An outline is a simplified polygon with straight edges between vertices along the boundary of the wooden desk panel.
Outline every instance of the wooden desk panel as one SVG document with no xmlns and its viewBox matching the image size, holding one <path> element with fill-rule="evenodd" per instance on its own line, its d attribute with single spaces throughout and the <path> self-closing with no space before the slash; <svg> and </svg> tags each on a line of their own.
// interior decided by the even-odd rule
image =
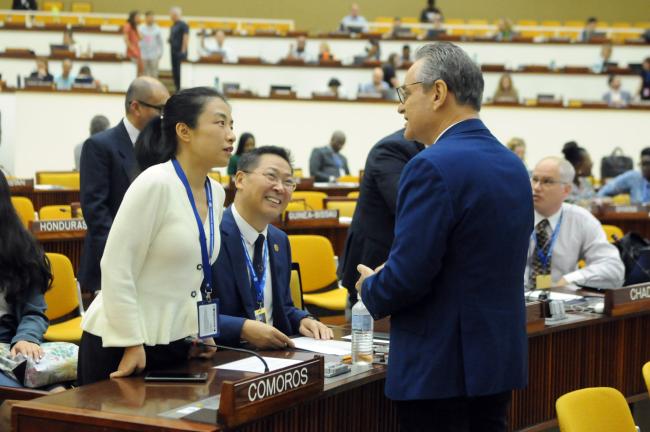
<svg viewBox="0 0 650 432">
<path fill-rule="evenodd" d="M 36 211 L 39 211 L 40 208 L 46 205 L 54 205 L 63 204 L 68 205 L 73 202 L 79 202 L 80 200 L 79 190 L 60 189 L 54 190 L 40 190 L 36 189 L 27 191 L 22 190 L 12 191 L 12 195 L 19 196 L 23 196 L 29 198 L 32 202 Z"/>
<path fill-rule="evenodd" d="M 86 232 L 80 231 L 75 232 L 66 232 L 54 233 L 40 232 L 35 234 L 36 238 L 46 252 L 60 253 L 66 256 L 71 260 L 75 274 L 78 275 L 85 236 Z"/>
<path fill-rule="evenodd" d="M 650 216 L 646 212 L 626 213 L 621 213 L 610 212 L 606 213 L 596 213 L 595 215 L 602 224 L 608 224 L 617 226 L 622 229 L 624 233 L 632 231 L 637 233 L 646 238 L 650 238 Z"/>
</svg>

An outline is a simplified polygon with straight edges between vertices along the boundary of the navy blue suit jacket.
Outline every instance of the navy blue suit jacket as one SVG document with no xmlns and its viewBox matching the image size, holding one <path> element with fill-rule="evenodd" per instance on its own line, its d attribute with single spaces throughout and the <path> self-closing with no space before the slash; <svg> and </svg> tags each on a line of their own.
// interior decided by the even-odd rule
<svg viewBox="0 0 650 432">
<path fill-rule="evenodd" d="M 524 164 L 494 137 L 479 119 L 470 119 L 453 126 L 434 144 L 417 155 L 407 164 L 400 180 L 395 227 L 395 238 L 384 270 L 364 281 L 362 293 L 363 302 L 376 319 L 391 315 L 390 358 L 386 386 L 387 397 L 397 400 L 430 399 L 490 395 L 525 386 L 527 382 L 527 343 L 523 280 L 529 240 L 533 227 L 533 206 L 530 182 Z"/>
<path fill-rule="evenodd" d="M 232 211 L 229 207 L 224 213 L 220 227 L 221 239 L 221 246 L 218 258 L 212 266 L 213 281 L 216 294 L 219 299 L 219 313 L 220 335 L 217 339 L 217 343 L 237 346 L 240 342 L 241 329 L 246 319 L 254 319 L 254 311 L 256 307 L 254 290 L 248 272 L 240 231 L 233 217 Z M 270 270 L 273 296 L 273 326 L 288 336 L 297 334 L 301 320 L 309 314 L 294 307 L 290 291 L 291 255 L 290 246 L 287 235 L 275 227 L 269 224 L 267 233 L 268 237 Z"/>
<path fill-rule="evenodd" d="M 84 243 L 84 248 L 80 265 L 79 278 L 81 286 L 85 291 L 95 291 L 100 289 L 101 279 L 100 262 L 111 226 L 126 191 L 137 174 L 137 164 L 134 153 L 134 147 L 121 120 L 118 125 L 94 135 L 87 139 L 82 148 L 80 168 L 80 197 L 83 214 L 88 230 Z"/>
</svg>

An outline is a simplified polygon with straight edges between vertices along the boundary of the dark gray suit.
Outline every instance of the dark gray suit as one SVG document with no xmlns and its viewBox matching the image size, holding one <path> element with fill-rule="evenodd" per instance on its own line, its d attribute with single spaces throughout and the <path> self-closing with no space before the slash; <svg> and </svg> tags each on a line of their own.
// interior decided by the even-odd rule
<svg viewBox="0 0 650 432">
<path fill-rule="evenodd" d="M 340 159 L 341 167 L 347 175 L 349 171 L 347 160 L 343 155 L 339 153 L 336 155 L 330 145 L 314 149 L 310 157 L 310 175 L 314 177 L 316 182 L 328 182 L 331 177 L 337 178 L 341 175 L 339 167 L 336 160 L 336 156 Z"/>
</svg>

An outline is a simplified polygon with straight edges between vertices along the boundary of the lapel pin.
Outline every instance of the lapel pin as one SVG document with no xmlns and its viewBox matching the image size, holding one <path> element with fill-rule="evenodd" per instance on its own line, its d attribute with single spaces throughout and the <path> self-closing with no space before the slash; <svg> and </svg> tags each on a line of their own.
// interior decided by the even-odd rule
<svg viewBox="0 0 650 432">
<path fill-rule="evenodd" d="M 274 244 L 274 248 L 275 252 L 279 252 L 279 248 L 278 244 Z"/>
</svg>

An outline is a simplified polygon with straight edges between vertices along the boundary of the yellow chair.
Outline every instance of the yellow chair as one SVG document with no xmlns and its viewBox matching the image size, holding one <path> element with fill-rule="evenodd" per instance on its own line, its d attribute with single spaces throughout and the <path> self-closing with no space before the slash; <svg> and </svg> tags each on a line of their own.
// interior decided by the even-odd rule
<svg viewBox="0 0 650 432">
<path fill-rule="evenodd" d="M 630 196 L 629 194 L 621 194 L 617 195 L 612 198 L 613 202 L 613 204 L 618 205 L 630 205 L 631 201 Z"/>
<path fill-rule="evenodd" d="M 354 192 L 349 192 L 347 195 L 348 198 L 357 198 L 358 200 L 360 192 L 358 191 L 352 191 Z"/>
<path fill-rule="evenodd" d="M 30 222 L 34 221 L 35 217 L 35 212 L 34 207 L 30 199 L 25 197 L 11 197 L 12 203 L 20 219 L 24 226 L 28 229 Z"/>
<path fill-rule="evenodd" d="M 646 386 L 650 394 L 650 362 L 648 362 L 642 367 L 642 372 Z"/>
<path fill-rule="evenodd" d="M 359 183 L 359 176 L 349 175 L 345 175 L 338 178 L 337 177 L 337 182 L 342 183 Z"/>
<path fill-rule="evenodd" d="M 49 220 L 72 219 L 72 210 L 70 205 L 47 205 L 49 206 L 44 206 L 39 209 L 39 219 L 44 220 Z"/>
<path fill-rule="evenodd" d="M 81 295 L 79 287 L 74 275 L 72 264 L 66 256 L 54 253 L 46 253 L 50 262 L 53 279 L 51 287 L 45 294 L 45 299 L 47 306 L 46 314 L 51 323 L 43 338 L 48 341 L 61 341 L 66 342 L 79 343 L 82 335 L 81 322 L 81 316 L 84 312 L 80 299 Z M 58 323 L 56 321 L 61 319 L 65 316 L 78 312 L 79 316 L 74 317 Z"/>
<path fill-rule="evenodd" d="M 516 23 L 517 26 L 538 26 L 538 22 L 536 20 L 524 19 L 520 19 L 522 20 L 517 20 Z"/>
<path fill-rule="evenodd" d="M 299 309 L 304 309 L 303 298 L 302 286 L 301 281 L 300 268 L 298 263 L 292 263 L 292 268 L 290 278 L 290 288 L 291 296 L 294 306 Z"/>
<path fill-rule="evenodd" d="M 292 195 L 292 200 L 303 199 L 305 202 L 309 210 L 323 210 L 323 200 L 329 196 L 325 192 L 310 191 L 295 191 Z"/>
<path fill-rule="evenodd" d="M 304 303 L 322 310 L 339 312 L 344 311 L 348 293 L 346 289 L 339 287 L 334 260 L 334 253 L 331 243 L 326 237 L 314 235 L 290 235 L 289 240 L 292 252 L 292 259 L 299 264 L 301 271 Z"/>
<path fill-rule="evenodd" d="M 286 213 L 286 212 L 293 211 L 306 211 L 307 207 L 304 199 L 297 199 L 299 200 L 294 200 L 290 201 L 285 209 L 282 214 L 283 219 Z"/>
<path fill-rule="evenodd" d="M 92 4 L 89 2 L 72 2 L 71 6 L 71 10 L 72 12 L 81 13 L 88 13 L 92 12 Z"/>
<path fill-rule="evenodd" d="M 326 208 L 329 209 L 334 209 L 339 210 L 339 217 L 348 217 L 352 218 L 356 207 L 357 201 L 350 201 L 335 200 L 331 201 L 327 201 Z"/>
<path fill-rule="evenodd" d="M 44 1 L 43 4 L 43 11 L 59 12 L 63 11 L 63 2 L 57 1 Z"/>
<path fill-rule="evenodd" d="M 221 183 L 221 179 L 222 177 L 220 172 L 218 171 L 210 171 L 208 174 L 208 176 L 214 180 L 219 183 Z"/>
<path fill-rule="evenodd" d="M 226 174 L 221 176 L 221 182 L 222 186 L 226 187 L 229 186 L 231 178 L 231 176 Z"/>
<path fill-rule="evenodd" d="M 294 168 L 293 172 L 293 176 L 296 178 L 303 178 L 304 176 L 304 170 L 301 168 Z"/>
<path fill-rule="evenodd" d="M 36 180 L 37 184 L 48 185 L 53 185 L 65 187 L 65 188 L 79 190 L 80 188 L 80 173 L 75 171 L 65 172 L 47 172 L 43 171 L 36 173 Z"/>
<path fill-rule="evenodd" d="M 605 233 L 607 239 L 610 243 L 614 243 L 617 239 L 621 239 L 624 235 L 623 231 L 619 227 L 612 225 L 602 225 L 602 227 Z"/>
<path fill-rule="evenodd" d="M 556 400 L 556 409 L 561 432 L 636 432 L 636 427 L 626 400 L 622 394 L 616 389 L 607 387 L 596 387 L 577 390 L 566 394 Z"/>
</svg>

